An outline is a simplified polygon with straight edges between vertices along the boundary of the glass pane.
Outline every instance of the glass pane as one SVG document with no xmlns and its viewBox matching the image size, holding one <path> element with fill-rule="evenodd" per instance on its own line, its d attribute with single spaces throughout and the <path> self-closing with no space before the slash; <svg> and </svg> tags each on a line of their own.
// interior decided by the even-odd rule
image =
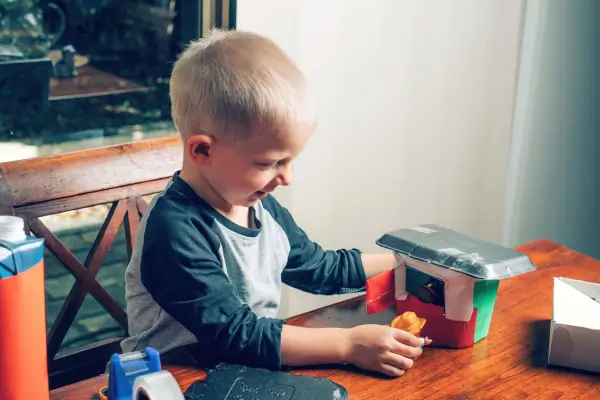
<svg viewBox="0 0 600 400">
<path fill-rule="evenodd" d="M 173 63 L 184 46 L 210 26 L 235 27 L 235 0 L 20 0 L 0 2 L 0 162 L 34 157 L 176 134 L 170 118 L 170 102 L 168 94 L 169 73 Z"/>
</svg>

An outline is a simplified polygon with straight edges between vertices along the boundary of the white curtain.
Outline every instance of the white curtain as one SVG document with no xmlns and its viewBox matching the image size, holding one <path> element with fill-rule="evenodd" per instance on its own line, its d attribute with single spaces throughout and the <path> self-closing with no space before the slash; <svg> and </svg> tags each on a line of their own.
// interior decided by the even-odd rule
<svg viewBox="0 0 600 400">
<path fill-rule="evenodd" d="M 596 258 L 600 258 L 600 242 L 598 231 L 600 224 L 600 105 L 600 47 L 598 43 L 600 36 L 600 2 L 595 0 L 549 1 L 543 0 L 528 0 L 523 38 L 523 52 L 519 78 L 507 195 L 507 210 L 503 242 L 510 246 L 542 238 L 550 239 Z"/>
</svg>

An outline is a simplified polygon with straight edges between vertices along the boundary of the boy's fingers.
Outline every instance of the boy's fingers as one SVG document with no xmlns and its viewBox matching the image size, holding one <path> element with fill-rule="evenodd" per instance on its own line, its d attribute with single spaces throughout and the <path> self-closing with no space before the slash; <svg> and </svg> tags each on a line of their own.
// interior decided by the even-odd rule
<svg viewBox="0 0 600 400">
<path fill-rule="evenodd" d="M 399 377 L 405 374 L 405 369 L 401 369 L 389 364 L 385 364 L 381 364 L 379 368 L 379 372 L 380 372 L 391 377 Z"/>
<path fill-rule="evenodd" d="M 396 341 L 392 349 L 391 349 L 393 353 L 398 354 L 402 356 L 414 359 L 418 358 L 422 353 L 422 349 L 419 345 L 415 347 Z"/>
<path fill-rule="evenodd" d="M 383 363 L 387 364 L 402 370 L 406 370 L 412 368 L 415 362 L 410 358 L 391 352 L 389 352 L 382 356 Z"/>
<path fill-rule="evenodd" d="M 419 338 L 419 339 L 423 344 L 421 346 L 421 355 L 422 353 L 422 347 L 423 347 L 432 343 L 432 340 L 426 337 L 424 338 Z M 420 355 L 416 357 L 413 359 L 416 360 L 420 357 Z"/>
<path fill-rule="evenodd" d="M 421 347 L 420 340 L 414 335 L 405 331 L 399 329 L 393 328 L 392 329 L 392 334 L 394 338 L 395 339 L 400 342 L 414 347 Z"/>
<path fill-rule="evenodd" d="M 383 364 L 380 369 L 380 372 L 391 377 L 399 377 L 403 375 L 404 375 L 405 371 L 386 364 Z"/>
</svg>

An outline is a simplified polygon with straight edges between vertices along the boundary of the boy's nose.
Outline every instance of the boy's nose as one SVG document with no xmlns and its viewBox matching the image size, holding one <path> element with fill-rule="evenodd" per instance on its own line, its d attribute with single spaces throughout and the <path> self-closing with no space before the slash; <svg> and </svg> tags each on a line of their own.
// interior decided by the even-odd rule
<svg viewBox="0 0 600 400">
<path fill-rule="evenodd" d="M 287 186 L 291 184 L 292 180 L 292 175 L 291 166 L 285 166 L 281 171 L 279 175 L 280 184 L 284 186 Z"/>
</svg>

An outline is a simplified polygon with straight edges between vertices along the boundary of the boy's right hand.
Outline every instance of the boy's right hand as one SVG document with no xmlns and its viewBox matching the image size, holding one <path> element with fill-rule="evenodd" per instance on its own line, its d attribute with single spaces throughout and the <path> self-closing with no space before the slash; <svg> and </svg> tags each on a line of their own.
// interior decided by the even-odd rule
<svg viewBox="0 0 600 400">
<path fill-rule="evenodd" d="M 422 354 L 419 338 L 407 332 L 384 325 L 362 325 L 348 329 L 348 348 L 346 354 L 346 361 L 360 368 L 378 372 L 394 377 L 402 376 L 406 370 L 412 368 L 415 359 Z"/>
</svg>

